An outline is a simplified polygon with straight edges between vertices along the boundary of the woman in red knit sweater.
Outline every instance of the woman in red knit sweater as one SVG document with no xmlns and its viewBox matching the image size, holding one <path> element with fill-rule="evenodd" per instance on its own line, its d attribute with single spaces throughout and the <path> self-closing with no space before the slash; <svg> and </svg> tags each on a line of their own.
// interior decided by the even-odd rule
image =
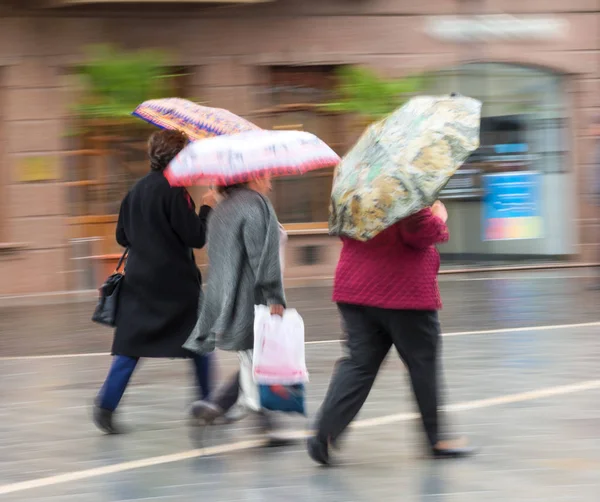
<svg viewBox="0 0 600 502">
<path fill-rule="evenodd" d="M 440 259 L 435 245 L 449 240 L 446 209 L 440 201 L 433 206 L 401 221 L 367 242 L 345 239 L 336 273 L 333 298 L 338 305 L 346 332 L 348 354 L 338 362 L 316 424 L 316 434 L 308 440 L 308 451 L 312 459 L 321 464 L 329 464 L 329 450 L 361 409 L 372 387 L 380 367 L 391 347 L 395 347 L 407 367 L 432 454 L 436 457 L 458 457 L 467 455 L 473 451 L 451 441 L 441 441 L 438 416 L 439 400 L 438 372 L 440 328 L 437 311 L 442 307 L 437 281 Z"/>
</svg>

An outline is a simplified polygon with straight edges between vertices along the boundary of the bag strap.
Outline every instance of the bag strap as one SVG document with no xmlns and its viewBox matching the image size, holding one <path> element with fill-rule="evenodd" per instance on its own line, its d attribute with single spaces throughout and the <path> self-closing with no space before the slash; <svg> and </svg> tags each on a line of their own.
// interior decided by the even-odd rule
<svg viewBox="0 0 600 502">
<path fill-rule="evenodd" d="M 115 270 L 115 273 L 118 273 L 126 259 L 129 251 L 129 248 L 126 248 L 119 260 Z"/>
</svg>

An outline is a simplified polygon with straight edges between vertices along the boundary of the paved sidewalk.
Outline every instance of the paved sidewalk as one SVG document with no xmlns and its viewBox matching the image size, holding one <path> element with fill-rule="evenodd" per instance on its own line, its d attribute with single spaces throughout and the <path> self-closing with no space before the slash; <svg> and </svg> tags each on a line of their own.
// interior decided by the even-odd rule
<svg viewBox="0 0 600 502">
<path fill-rule="evenodd" d="M 588 322 L 599 320 L 600 291 L 589 291 L 588 287 L 595 278 L 593 270 L 560 270 L 556 271 L 496 273 L 439 277 L 444 307 L 441 314 L 442 326 L 445 332 L 527 326 Z M 87 352 L 104 352 L 110 349 L 112 331 L 90 322 L 95 302 L 89 301 L 31 306 L 0 306 L 0 357 L 25 355 L 68 354 Z M 296 288 L 288 291 L 288 303 L 299 310 L 306 322 L 306 335 L 308 340 L 336 339 L 340 337 L 340 326 L 336 306 L 331 303 L 331 287 Z"/>
<path fill-rule="evenodd" d="M 267 450 L 256 447 L 257 433 L 250 419 L 231 427 L 216 427 L 204 432 L 188 427 L 184 412 L 191 398 L 191 369 L 182 361 L 148 361 L 138 370 L 124 401 L 120 417 L 130 434 L 104 438 L 90 424 L 89 407 L 109 365 L 109 357 L 84 353 L 106 351 L 111 333 L 91 326 L 85 304 L 64 306 L 68 314 L 49 307 L 47 312 L 12 309 L 0 316 L 2 355 L 0 367 L 0 501 L 22 502 L 211 501 L 365 502 L 378 501 L 494 502 L 498 501 L 593 502 L 600 500 L 600 336 L 599 294 L 585 291 L 585 283 L 577 278 L 536 278 L 442 282 L 446 302 L 444 347 L 449 413 L 454 430 L 467 434 L 483 448 L 479 456 L 467 460 L 436 462 L 423 458 L 421 434 L 403 367 L 392 353 L 342 451 L 340 468 L 322 469 L 310 463 L 302 444 L 287 449 Z M 338 321 L 324 289 L 291 291 L 291 297 L 308 321 L 310 338 L 306 353 L 312 380 L 308 388 L 309 411 L 312 416 L 321 402 L 335 361 L 340 354 Z M 219 354 L 219 371 L 223 378 L 235 369 L 235 359 L 227 354 Z M 308 425 L 307 419 L 284 417 L 288 429 L 302 433 Z M 83 354 L 73 357 L 59 356 L 66 352 Z"/>
</svg>

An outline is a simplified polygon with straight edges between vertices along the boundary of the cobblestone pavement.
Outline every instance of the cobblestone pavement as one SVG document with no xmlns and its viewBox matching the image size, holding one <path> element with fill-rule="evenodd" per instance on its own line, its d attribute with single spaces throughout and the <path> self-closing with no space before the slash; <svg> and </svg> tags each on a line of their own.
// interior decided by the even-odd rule
<svg viewBox="0 0 600 502">
<path fill-rule="evenodd" d="M 309 461 L 302 445 L 280 450 L 256 448 L 257 435 L 250 419 L 230 427 L 216 427 L 202 431 L 188 427 L 184 413 L 192 394 L 190 368 L 182 361 L 146 361 L 136 374 L 118 416 L 130 432 L 124 436 L 103 437 L 90 425 L 89 406 L 107 370 L 110 358 L 92 353 L 107 351 L 111 334 L 88 323 L 90 303 L 33 307 L 0 307 L 0 501 L 108 502 L 117 501 L 332 501 L 336 502 L 407 501 L 479 502 L 484 501 L 560 501 L 597 502 L 600 498 L 600 312 L 600 293 L 585 290 L 590 278 L 565 272 L 443 279 L 442 286 L 446 307 L 443 317 L 446 335 L 444 346 L 449 414 L 454 431 L 466 434 L 483 449 L 479 455 L 469 460 L 436 462 L 423 458 L 421 435 L 403 368 L 392 353 L 340 454 L 340 468 L 320 469 Z M 322 399 L 336 358 L 340 356 L 339 325 L 326 288 L 290 290 L 290 300 L 305 316 L 308 337 L 307 358 L 312 380 L 308 388 L 309 413 L 313 415 Z M 219 354 L 219 373 L 224 377 L 234 370 L 235 360 L 228 354 Z M 287 428 L 300 432 L 308 425 L 305 419 L 284 417 Z"/>
</svg>

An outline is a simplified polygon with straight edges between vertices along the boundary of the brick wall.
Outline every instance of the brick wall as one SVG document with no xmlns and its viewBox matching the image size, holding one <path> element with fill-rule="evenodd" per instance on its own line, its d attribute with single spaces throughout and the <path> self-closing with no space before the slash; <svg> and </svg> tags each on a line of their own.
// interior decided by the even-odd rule
<svg viewBox="0 0 600 502">
<path fill-rule="evenodd" d="M 23 56 L 3 69 L 3 89 L 5 105 L 3 119 L 6 158 L 5 167 L 6 194 L 9 210 L 9 218 L 3 238 L 9 242 L 26 244 L 26 250 L 19 253 L 16 266 L 6 255 L 0 264 L 3 280 L 0 292 L 17 294 L 41 291 L 65 290 L 65 270 L 67 266 L 65 210 L 65 195 L 61 182 L 61 162 L 62 138 L 66 113 L 65 94 L 59 84 L 56 68 L 50 67 L 42 57 Z M 43 163 L 42 169 L 45 173 L 39 181 L 22 182 L 24 178 L 31 175 L 34 163 Z"/>
<path fill-rule="evenodd" d="M 17 253 L 0 252 L 0 294 L 15 294 L 65 289 L 67 285 L 64 270 L 68 269 L 66 227 L 65 189 L 61 182 L 63 139 L 69 106 L 75 97 L 60 75 L 60 69 L 81 61 L 85 45 L 101 42 L 119 43 L 129 48 L 156 47 L 169 50 L 179 63 L 194 70 L 190 93 L 210 105 L 224 107 L 252 119 L 252 112 L 265 106 L 264 95 L 259 92 L 269 65 L 365 63 L 390 76 L 446 67 L 465 59 L 465 47 L 435 41 L 424 34 L 426 17 L 435 14 L 458 14 L 460 2 L 452 0 L 423 0 L 419 2 L 401 2 L 397 0 L 372 0 L 368 2 L 350 2 L 346 0 L 282 0 L 261 5 L 211 10 L 204 7 L 137 7 L 27 11 L 0 19 L 0 81 L 2 102 L 0 113 L 6 155 L 2 165 L 4 233 L 0 240 L 27 242 L 27 250 Z M 522 45 L 490 44 L 480 52 L 484 60 L 548 66 L 569 75 L 569 93 L 573 106 L 573 166 L 577 171 L 579 191 L 583 191 L 589 177 L 594 141 L 588 136 L 586 124 L 594 112 L 600 111 L 599 6 L 595 0 L 532 0 L 525 1 L 497 0 L 481 4 L 489 13 L 552 12 L 572 23 L 568 39 L 551 43 Z M 582 260 L 593 256 L 596 248 L 592 232 L 598 227 L 598 211 L 580 197 L 579 222 Z M 24 161 L 41 156 L 56 162 L 56 173 L 44 182 L 21 182 Z"/>
</svg>

